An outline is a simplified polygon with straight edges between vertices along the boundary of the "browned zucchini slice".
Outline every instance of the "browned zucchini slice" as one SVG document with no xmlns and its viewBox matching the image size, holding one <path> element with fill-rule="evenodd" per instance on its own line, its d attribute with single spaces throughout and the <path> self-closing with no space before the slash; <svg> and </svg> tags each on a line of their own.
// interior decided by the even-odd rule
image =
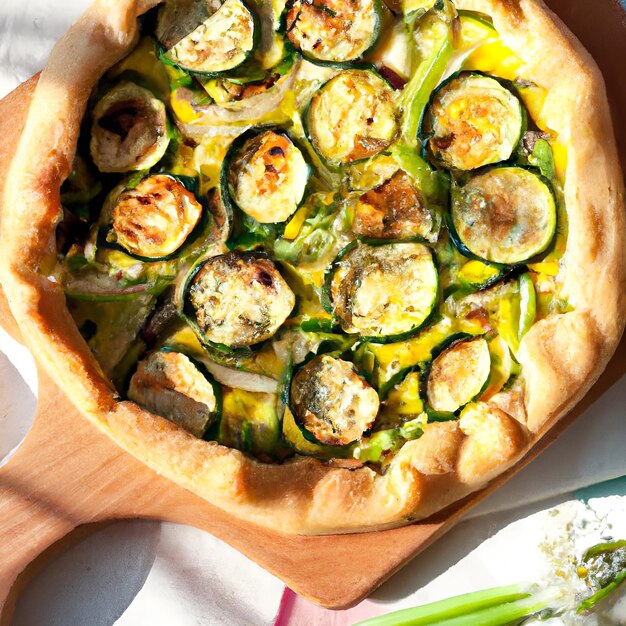
<svg viewBox="0 0 626 626">
<path fill-rule="evenodd" d="M 329 162 L 336 165 L 350 163 L 373 156 L 391 145 L 398 131 L 398 123 L 393 89 L 378 74 L 371 70 L 351 69 L 340 73 L 325 83 L 313 97 L 308 111 L 307 120 L 309 137 L 319 154 Z"/>
<path fill-rule="evenodd" d="M 289 399 L 292 412 L 305 437 L 312 441 L 327 445 L 340 446 L 346 445 L 360 439 L 363 434 L 371 428 L 379 409 L 379 399 L 375 390 L 354 371 L 352 364 L 327 354 L 316 357 L 299 369 L 292 379 Z"/>
<path fill-rule="evenodd" d="M 107 92 L 94 107 L 90 146 L 91 155 L 98 169 L 103 172 L 125 172 L 149 168 L 156 164 L 164 155 L 170 141 L 167 130 L 167 119 L 165 105 L 148 90 L 133 83 L 124 81 L 118 84 Z"/>
<path fill-rule="evenodd" d="M 113 210 L 111 231 L 107 237 L 135 256 L 151 259 L 166 258 L 180 248 L 201 219 L 203 208 L 192 193 L 173 177 L 166 175 L 154 175 L 144 179 L 133 188 L 124 190 L 120 195 Z"/>
<path fill-rule="evenodd" d="M 424 196 L 417 188 L 410 177 L 403 170 L 398 170 L 391 178 L 361 195 L 354 205 L 354 219 L 351 228 L 360 239 L 390 240 L 402 240 L 420 238 L 430 241 L 437 234 L 433 232 L 435 228 L 434 220 L 426 205 Z"/>
<path fill-rule="evenodd" d="M 203 339 L 211 343 L 237 348 L 254 345 L 273 336 L 290 314 L 295 304 L 295 296 L 272 262 L 268 259 L 252 254 L 230 252 L 209 259 L 191 279 L 187 297 L 194 317 Z"/>
<path fill-rule="evenodd" d="M 428 374 L 427 387 L 427 397 L 430 408 L 438 412 L 455 412 L 460 408 L 477 397 L 486 388 L 490 373 L 491 365 L 491 358 L 488 343 L 483 336 L 455 342 L 445 349 L 433 360 Z"/>
<path fill-rule="evenodd" d="M 286 17 L 286 25 L 287 37 L 304 56 L 313 61 L 333 63 L 343 63 L 358 59 L 375 43 L 381 28 L 381 7 L 378 0 L 317 0 L 313 3 L 309 0 L 293 0 L 289 5 Z"/>
</svg>

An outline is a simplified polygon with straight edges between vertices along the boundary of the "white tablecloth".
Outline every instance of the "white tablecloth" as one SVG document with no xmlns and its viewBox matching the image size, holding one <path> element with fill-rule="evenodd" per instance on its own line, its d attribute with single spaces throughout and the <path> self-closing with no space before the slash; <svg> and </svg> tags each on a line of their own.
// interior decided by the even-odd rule
<svg viewBox="0 0 626 626">
<path fill-rule="evenodd" d="M 19 600 L 14 619 L 15 626 L 123 625 L 180 626 L 265 626 L 273 623 L 283 590 L 281 582 L 212 536 L 191 528 L 157 522 L 131 521 L 115 523 L 80 542 L 38 574 Z M 549 497 L 558 500 L 578 488 L 626 474 L 626 378 L 622 379 L 573 425 L 559 441 L 510 482 L 471 512 L 470 517 L 482 517 L 463 523 L 415 564 L 396 576 L 373 597 L 390 610 L 464 556 L 466 552 L 512 520 L 543 505 L 537 504 Z M 42 67 L 53 43 L 87 4 L 87 0 L 2 0 L 0 7 L 0 98 Z M 34 413 L 36 388 L 35 372 L 29 354 L 0 330 L 0 459 L 23 438 Z"/>
</svg>

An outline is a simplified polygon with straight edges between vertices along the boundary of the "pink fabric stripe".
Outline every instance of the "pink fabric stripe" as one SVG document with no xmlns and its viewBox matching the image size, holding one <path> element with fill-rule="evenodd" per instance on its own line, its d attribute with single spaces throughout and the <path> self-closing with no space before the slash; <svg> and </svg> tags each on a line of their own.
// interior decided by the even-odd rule
<svg viewBox="0 0 626 626">
<path fill-rule="evenodd" d="M 365 600 L 351 609 L 335 611 L 320 607 L 305 599 L 286 587 L 282 596 L 277 617 L 274 626 L 349 626 L 359 621 L 385 612 L 384 607 L 369 600 Z"/>
</svg>

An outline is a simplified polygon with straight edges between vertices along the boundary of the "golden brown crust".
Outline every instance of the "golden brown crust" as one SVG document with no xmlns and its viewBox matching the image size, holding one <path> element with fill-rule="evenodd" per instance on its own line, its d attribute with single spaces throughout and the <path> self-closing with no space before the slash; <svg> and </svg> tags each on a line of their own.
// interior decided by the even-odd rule
<svg viewBox="0 0 626 626">
<path fill-rule="evenodd" d="M 300 457 L 280 465 L 263 464 L 233 450 L 194 438 L 180 428 L 129 403 L 120 402 L 72 321 L 60 286 L 44 277 L 60 209 L 58 188 L 68 173 L 88 95 L 99 76 L 128 50 L 136 38 L 136 17 L 157 1 L 98 0 L 57 45 L 40 80 L 18 150 L 12 162 L 3 200 L 1 281 L 25 339 L 44 366 L 84 413 L 114 440 L 153 469 L 237 516 L 284 533 L 350 532 L 396 526 L 427 515 L 467 495 L 515 463 L 591 386 L 615 349 L 623 328 L 625 303 L 623 190 L 602 78 L 586 52 L 539 0 L 457 0 L 457 7 L 490 14 L 505 43 L 523 57 L 522 75 L 549 90 L 540 116 L 569 148 L 564 190 L 568 214 L 568 240 L 560 277 L 574 312 L 540 321 L 525 337 L 520 350 L 526 410 L 516 398 L 498 393 L 479 414 L 455 422 L 428 425 L 422 438 L 404 445 L 382 476 L 365 467 L 351 470 Z"/>
</svg>

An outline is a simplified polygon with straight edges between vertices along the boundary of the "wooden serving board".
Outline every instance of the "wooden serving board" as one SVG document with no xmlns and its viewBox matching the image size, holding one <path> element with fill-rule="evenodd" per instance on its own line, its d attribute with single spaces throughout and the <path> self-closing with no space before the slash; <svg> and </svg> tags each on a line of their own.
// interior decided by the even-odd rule
<svg viewBox="0 0 626 626">
<path fill-rule="evenodd" d="M 39 404 L 32 428 L 14 456 L 0 470 L 0 625 L 9 623 L 16 596 L 36 567 L 63 547 L 69 538 L 81 536 L 95 524 L 123 518 L 149 518 L 188 524 L 214 534 L 281 579 L 297 593 L 325 607 L 338 609 L 352 607 L 461 519 L 463 513 L 494 491 L 550 444 L 583 412 L 626 372 L 626 343 L 624 339 L 605 373 L 576 410 L 562 420 L 521 463 L 480 492 L 425 521 L 394 530 L 373 533 L 317 537 L 282 536 L 231 517 L 190 492 L 161 477 L 114 444 L 82 416 L 43 371 L 39 371 Z M 606 74 L 612 93 L 612 103 L 621 142 L 622 156 L 626 147 L 626 126 L 617 112 L 626 110 L 626 89 L 621 81 L 618 59 L 626 59 L 626 32 L 618 0 L 602 0 L 590 13 L 586 0 L 552 0 L 551 4 L 593 52 Z M 0 191 L 36 82 L 35 76 L 0 102 Z M 0 290 L 0 324 L 19 341 L 19 331 L 10 314 L 6 300 Z"/>
</svg>

